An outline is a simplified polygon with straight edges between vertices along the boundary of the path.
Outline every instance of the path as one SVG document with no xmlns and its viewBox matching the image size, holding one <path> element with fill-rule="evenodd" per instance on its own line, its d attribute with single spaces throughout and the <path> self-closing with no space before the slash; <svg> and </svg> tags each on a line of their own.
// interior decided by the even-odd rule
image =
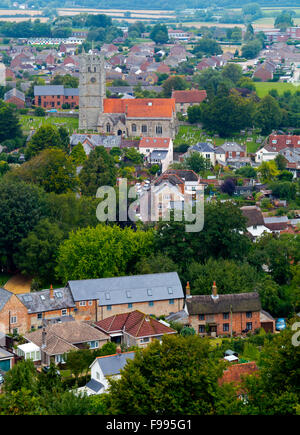
<svg viewBox="0 0 300 435">
<path fill-rule="evenodd" d="M 15 294 L 18 294 L 30 292 L 30 287 L 32 279 L 27 277 L 20 274 L 17 274 L 8 280 L 6 284 L 4 286 L 5 289 Z"/>
</svg>

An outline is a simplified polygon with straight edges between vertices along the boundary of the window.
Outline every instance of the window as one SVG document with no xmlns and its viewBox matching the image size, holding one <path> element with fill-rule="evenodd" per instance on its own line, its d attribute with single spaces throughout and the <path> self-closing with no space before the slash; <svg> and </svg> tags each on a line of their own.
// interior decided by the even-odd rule
<svg viewBox="0 0 300 435">
<path fill-rule="evenodd" d="M 109 133 L 110 133 L 111 129 L 111 127 L 109 123 L 106 125 L 106 132 Z"/>
<path fill-rule="evenodd" d="M 223 319 L 229 319 L 229 313 L 227 312 L 228 313 L 223 313 Z"/>
<path fill-rule="evenodd" d="M 205 318 L 204 314 L 199 314 L 198 317 L 199 320 L 205 320 Z"/>
<path fill-rule="evenodd" d="M 96 372 L 96 379 L 100 380 L 100 376 L 99 372 Z"/>
<path fill-rule="evenodd" d="M 141 129 L 142 133 L 146 133 L 147 131 L 147 125 L 142 125 Z"/>
<path fill-rule="evenodd" d="M 173 288 L 172 287 L 168 287 L 168 292 L 169 294 L 173 294 Z"/>
<path fill-rule="evenodd" d="M 246 325 L 246 329 L 251 330 L 252 330 L 252 322 L 247 322 Z"/>
<path fill-rule="evenodd" d="M 151 306 L 155 305 L 154 304 L 153 300 L 152 302 L 151 300 L 148 305 Z"/>
<path fill-rule="evenodd" d="M 150 342 L 148 341 L 150 340 L 149 337 L 144 337 L 146 338 L 143 338 L 139 341 L 142 343 Z"/>
<path fill-rule="evenodd" d="M 91 306 L 92 306 L 93 302 L 91 299 L 89 302 L 88 300 L 88 305 Z"/>
<path fill-rule="evenodd" d="M 132 132 L 136 132 L 137 131 L 137 127 L 136 124 L 132 124 Z"/>
<path fill-rule="evenodd" d="M 169 302 L 169 304 L 174 304 L 174 299 L 170 299 Z"/>
<path fill-rule="evenodd" d="M 147 292 L 148 296 L 152 296 L 152 289 L 147 289 Z"/>
<path fill-rule="evenodd" d="M 99 341 L 92 341 L 88 343 L 90 347 L 90 349 L 95 349 L 99 347 Z"/>
<path fill-rule="evenodd" d="M 133 304 L 132 303 L 128 303 L 128 308 L 132 308 L 133 306 Z"/>
<path fill-rule="evenodd" d="M 42 319 L 42 313 L 38 313 L 37 315 L 37 319 Z"/>
<path fill-rule="evenodd" d="M 205 333 L 205 325 L 199 325 L 199 333 Z"/>
<path fill-rule="evenodd" d="M 162 126 L 156 126 L 156 134 L 162 134 Z"/>
<path fill-rule="evenodd" d="M 105 298 L 106 300 L 110 300 L 110 293 L 108 292 L 105 293 Z"/>
<path fill-rule="evenodd" d="M 128 291 L 126 291 L 126 294 L 127 298 L 131 298 L 131 293 L 128 289 Z"/>
<path fill-rule="evenodd" d="M 229 330 L 229 324 L 228 323 L 224 323 L 223 326 L 223 332 L 228 332 Z"/>
<path fill-rule="evenodd" d="M 107 309 L 109 312 L 112 308 L 112 306 L 111 305 L 107 305 Z"/>
<path fill-rule="evenodd" d="M 246 317 L 248 318 L 252 318 L 252 312 L 246 312 Z"/>
<path fill-rule="evenodd" d="M 80 301 L 79 304 L 79 306 L 86 306 L 86 301 Z"/>
<path fill-rule="evenodd" d="M 17 323 L 17 316 L 11 316 L 11 318 L 10 323 L 13 324 Z"/>
<path fill-rule="evenodd" d="M 63 354 L 58 354 L 60 355 L 55 355 L 55 361 L 57 364 L 60 363 L 65 363 L 65 361 L 63 357 Z"/>
<path fill-rule="evenodd" d="M 67 309 L 62 309 L 61 314 L 62 312 L 62 316 L 66 316 L 67 314 Z"/>
<path fill-rule="evenodd" d="M 63 296 L 62 292 L 60 291 L 55 291 L 54 293 L 55 297 L 60 298 L 64 297 Z"/>
</svg>

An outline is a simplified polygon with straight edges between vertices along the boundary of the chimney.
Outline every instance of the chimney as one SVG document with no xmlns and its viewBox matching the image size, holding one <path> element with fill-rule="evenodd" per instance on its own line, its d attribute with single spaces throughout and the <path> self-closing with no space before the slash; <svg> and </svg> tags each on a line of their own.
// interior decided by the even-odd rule
<svg viewBox="0 0 300 435">
<path fill-rule="evenodd" d="M 54 298 L 53 287 L 51 283 L 50 288 L 50 295 L 49 293 L 50 299 L 53 299 Z"/>
<path fill-rule="evenodd" d="M 190 298 L 191 297 L 190 290 L 190 286 L 189 282 L 187 282 L 186 287 L 186 298 Z"/>
<path fill-rule="evenodd" d="M 213 283 L 212 289 L 212 293 L 211 297 L 215 300 L 216 300 L 220 297 L 219 296 L 217 292 L 217 288 L 215 280 Z"/>
</svg>

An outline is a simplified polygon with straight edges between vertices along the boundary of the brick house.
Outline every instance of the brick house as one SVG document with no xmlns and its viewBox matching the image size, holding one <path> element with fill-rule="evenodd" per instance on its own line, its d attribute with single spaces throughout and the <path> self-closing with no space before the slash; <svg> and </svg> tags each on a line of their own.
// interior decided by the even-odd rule
<svg viewBox="0 0 300 435">
<path fill-rule="evenodd" d="M 168 326 L 165 322 L 159 321 L 137 310 L 131 312 L 120 314 L 106 318 L 93 324 L 97 328 L 110 336 L 111 340 L 119 343 L 123 343 L 129 347 L 134 346 L 144 347 L 156 339 L 161 339 L 162 336 L 166 334 L 175 334 L 178 332 Z"/>
<path fill-rule="evenodd" d="M 4 94 L 4 101 L 8 103 L 10 103 L 16 105 L 18 109 L 23 108 L 24 108 L 25 104 L 25 94 L 17 89 L 18 88 L 13 88 Z"/>
<path fill-rule="evenodd" d="M 177 112 L 179 112 L 186 115 L 188 108 L 194 105 L 198 105 L 207 98 L 207 94 L 205 90 L 202 90 L 193 89 L 189 90 L 176 90 L 172 92 L 172 96 L 175 100 L 176 113 Z"/>
<path fill-rule="evenodd" d="M 261 305 L 260 299 L 258 293 L 254 292 L 234 294 L 218 294 L 216 286 L 214 282 L 211 295 L 190 295 L 189 285 L 187 287 L 185 309 L 189 317 L 188 316 L 190 326 L 194 328 L 197 333 L 203 336 L 209 335 L 213 336 L 241 334 L 245 331 L 253 331 L 261 327 L 260 317 Z"/>
<path fill-rule="evenodd" d="M 74 108 L 79 105 L 79 92 L 78 88 L 66 88 L 62 85 L 49 85 L 45 86 L 34 86 L 34 105 L 49 109 L 53 108 L 57 109 L 61 109 L 64 104 L 69 104 L 70 108 Z"/>
<path fill-rule="evenodd" d="M 11 292 L 5 289 L 0 288 L 0 332 L 5 333 L 3 334 L 21 333 L 25 332 L 28 328 L 27 327 L 28 321 L 27 308 L 17 296 Z"/>
<path fill-rule="evenodd" d="M 116 314 L 138 310 L 146 314 L 158 316 L 165 315 L 181 310 L 183 306 L 184 298 L 184 294 L 180 280 L 176 272 L 163 273 L 107 278 L 68 281 L 67 285 L 72 295 L 75 305 L 75 318 L 79 320 L 88 320 L 96 322 Z"/>
</svg>

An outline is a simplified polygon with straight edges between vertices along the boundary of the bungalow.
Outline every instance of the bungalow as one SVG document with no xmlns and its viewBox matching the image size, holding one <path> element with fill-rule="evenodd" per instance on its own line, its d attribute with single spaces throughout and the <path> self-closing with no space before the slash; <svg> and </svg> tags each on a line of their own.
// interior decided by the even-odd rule
<svg viewBox="0 0 300 435">
<path fill-rule="evenodd" d="M 129 347 L 134 346 L 144 347 L 145 346 L 156 339 L 161 339 L 164 334 L 174 334 L 178 333 L 174 329 L 170 328 L 166 322 L 160 321 L 137 310 L 127 313 L 115 315 L 94 323 L 93 326 L 110 336 L 111 340 L 120 343 L 122 343 Z"/>
<path fill-rule="evenodd" d="M 41 362 L 42 364 L 49 365 L 52 360 L 57 364 L 60 363 L 64 363 L 64 354 L 70 351 L 86 348 L 95 349 L 100 348 L 109 341 L 109 336 L 90 325 L 84 322 L 72 320 L 72 321 L 60 323 L 51 323 L 41 329 L 28 333 L 24 334 L 24 338 L 31 344 L 35 345 L 40 361 L 36 360 L 37 363 Z M 24 351 L 21 344 L 18 348 L 18 354 L 21 355 Z M 23 354 L 26 360 L 28 357 L 28 353 Z M 30 353 L 29 358 L 32 358 Z"/>
</svg>

